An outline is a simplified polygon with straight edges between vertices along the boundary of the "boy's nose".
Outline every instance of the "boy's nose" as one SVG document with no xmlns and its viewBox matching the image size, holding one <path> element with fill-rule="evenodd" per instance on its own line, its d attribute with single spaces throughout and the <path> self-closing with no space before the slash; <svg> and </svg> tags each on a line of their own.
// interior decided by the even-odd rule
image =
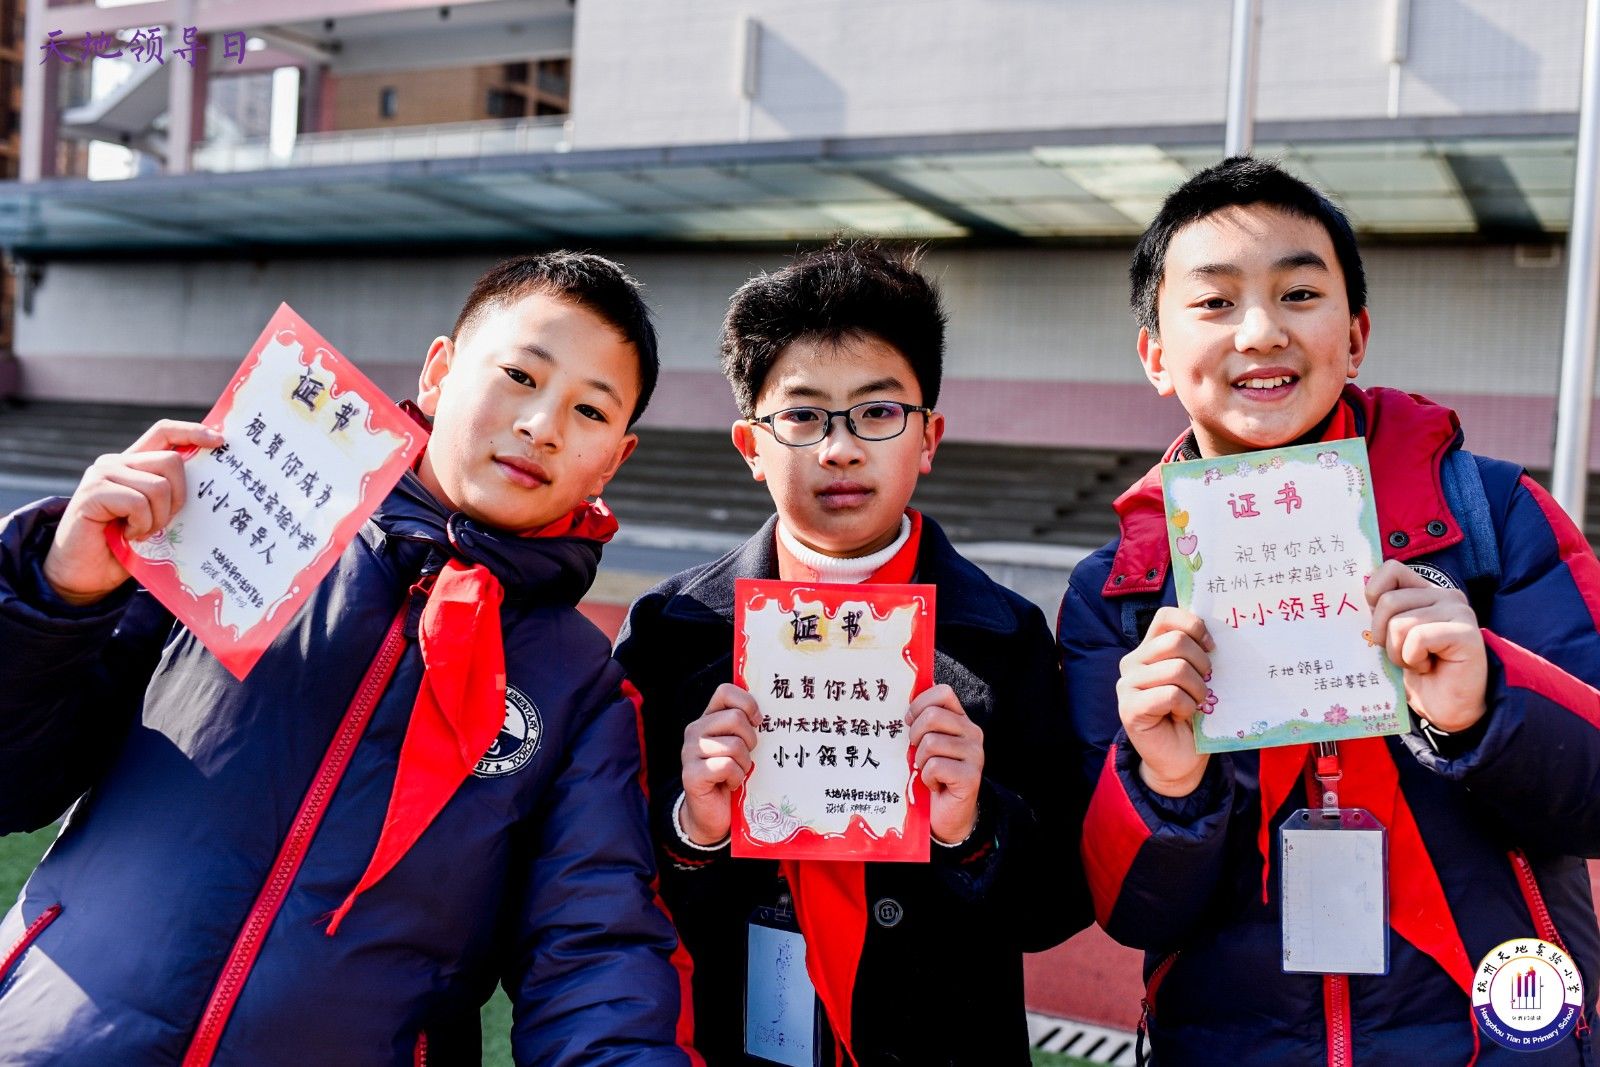
<svg viewBox="0 0 1600 1067">
<path fill-rule="evenodd" d="M 826 436 L 819 445 L 819 461 L 825 466 L 848 466 L 858 464 L 864 461 L 865 453 L 863 444 L 850 430 L 843 415 L 836 415 L 830 421 Z"/>
<path fill-rule="evenodd" d="M 559 421 L 548 411 L 541 407 L 524 413 L 517 423 L 515 429 L 518 436 L 537 448 L 553 450 L 559 447 L 561 443 Z"/>
<path fill-rule="evenodd" d="M 1235 348 L 1240 351 L 1271 351 L 1286 346 L 1288 341 L 1287 334 L 1278 318 L 1268 309 L 1260 305 L 1254 305 L 1246 308 L 1235 334 Z"/>
</svg>

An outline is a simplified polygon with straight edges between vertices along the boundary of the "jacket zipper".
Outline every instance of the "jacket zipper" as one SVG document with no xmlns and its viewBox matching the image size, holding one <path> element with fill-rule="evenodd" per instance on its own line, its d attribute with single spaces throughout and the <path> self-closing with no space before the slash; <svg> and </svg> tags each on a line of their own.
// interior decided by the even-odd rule
<svg viewBox="0 0 1600 1067">
<path fill-rule="evenodd" d="M 1324 976 L 1324 992 L 1327 1033 L 1327 1067 L 1352 1067 L 1353 1059 L 1350 1038 L 1350 1000 L 1349 979 L 1347 975 L 1328 974 Z"/>
<path fill-rule="evenodd" d="M 1570 957 L 1571 953 L 1555 926 L 1525 851 L 1516 848 L 1509 853 L 1524 898 L 1540 938 L 1556 946 Z M 1578 1032 L 1580 1037 L 1588 1034 L 1590 1027 L 1585 1013 L 1580 1009 Z"/>
<path fill-rule="evenodd" d="M 1156 965 L 1146 983 L 1144 994 L 1141 1000 L 1141 1012 L 1136 1032 L 1136 1062 L 1143 1067 L 1146 1061 L 1146 1056 L 1144 1047 L 1147 1037 L 1149 1021 L 1152 1017 L 1157 993 L 1165 977 L 1177 960 L 1179 953 L 1175 951 L 1169 954 Z"/>
<path fill-rule="evenodd" d="M 4 984 L 13 969 L 40 934 L 58 917 L 63 907 L 58 903 L 47 907 L 25 930 L 19 939 L 0 962 L 0 987 Z"/>
<path fill-rule="evenodd" d="M 427 1067 L 428 1059 L 428 1041 L 426 1031 L 419 1032 L 414 1052 L 414 1067 Z"/>
<path fill-rule="evenodd" d="M 327 805 L 337 787 L 380 696 L 387 687 L 405 643 L 405 627 L 415 593 L 426 588 L 421 582 L 412 587 L 389 629 L 331 743 L 265 882 L 243 925 L 219 977 L 182 1063 L 183 1067 L 204 1067 L 209 1064 L 264 940 L 310 846 Z"/>
</svg>

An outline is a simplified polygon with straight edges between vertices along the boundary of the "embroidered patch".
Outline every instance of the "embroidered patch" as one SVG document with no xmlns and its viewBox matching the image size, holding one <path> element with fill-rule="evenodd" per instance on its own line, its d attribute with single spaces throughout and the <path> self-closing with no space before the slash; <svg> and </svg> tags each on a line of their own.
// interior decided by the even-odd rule
<svg viewBox="0 0 1600 1067">
<path fill-rule="evenodd" d="M 538 710 L 531 700 L 515 688 L 506 686 L 506 718 L 499 733 L 490 747 L 474 769 L 474 774 L 479 777 L 493 777 L 511 774 L 525 766 L 538 751 L 542 737 L 542 725 Z"/>
<path fill-rule="evenodd" d="M 1436 567 L 1425 563 L 1407 562 L 1407 566 L 1431 583 L 1437 586 L 1448 589 L 1456 589 L 1460 587 L 1447 573 Z"/>
</svg>

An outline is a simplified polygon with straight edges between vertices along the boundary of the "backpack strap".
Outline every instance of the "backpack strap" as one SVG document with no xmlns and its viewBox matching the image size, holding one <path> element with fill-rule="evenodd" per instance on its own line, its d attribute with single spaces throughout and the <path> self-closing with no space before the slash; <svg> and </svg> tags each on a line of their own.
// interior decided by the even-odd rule
<svg viewBox="0 0 1600 1067">
<path fill-rule="evenodd" d="M 1448 452 L 1441 465 L 1441 484 L 1446 502 L 1464 534 L 1461 550 L 1465 566 L 1469 597 L 1476 599 L 1475 595 L 1492 594 L 1498 588 L 1502 574 L 1497 537 L 1489 503 L 1475 457 L 1467 451 L 1457 448 Z"/>
</svg>

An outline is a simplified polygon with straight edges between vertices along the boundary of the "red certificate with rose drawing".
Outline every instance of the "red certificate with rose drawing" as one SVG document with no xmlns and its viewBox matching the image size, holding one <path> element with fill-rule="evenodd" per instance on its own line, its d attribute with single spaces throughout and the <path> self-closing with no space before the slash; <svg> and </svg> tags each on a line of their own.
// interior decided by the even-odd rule
<svg viewBox="0 0 1600 1067">
<path fill-rule="evenodd" d="M 114 555 L 237 677 L 243 679 L 422 449 L 428 434 L 284 303 L 278 309 L 204 422 L 224 435 L 224 445 L 196 452 L 185 459 L 186 499 L 172 521 L 154 537 L 130 544 L 116 525 L 106 532 Z"/>
<path fill-rule="evenodd" d="M 916 774 L 905 719 L 912 698 L 932 685 L 935 588 L 930 585 L 842 585 L 742 579 L 736 582 L 734 681 L 754 696 L 763 714 L 752 770 L 733 800 L 732 855 L 776 859 L 840 859 L 926 862 L 929 857 L 929 792 Z"/>
</svg>

